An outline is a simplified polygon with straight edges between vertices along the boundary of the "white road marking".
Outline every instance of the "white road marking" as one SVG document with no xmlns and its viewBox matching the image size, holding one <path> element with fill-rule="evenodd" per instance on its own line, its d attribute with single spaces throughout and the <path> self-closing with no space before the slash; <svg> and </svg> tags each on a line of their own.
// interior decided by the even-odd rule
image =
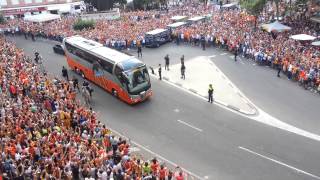
<svg viewBox="0 0 320 180">
<path fill-rule="evenodd" d="M 296 127 L 282 121 L 276 118 L 265 112 L 254 104 L 250 99 L 249 99 L 239 90 L 243 96 L 256 110 L 258 112 L 256 116 L 248 115 L 244 114 L 247 113 L 251 113 L 242 111 L 244 110 L 236 111 L 227 107 L 227 104 L 221 101 L 215 100 L 215 101 L 214 104 L 224 109 L 235 113 L 241 116 L 251 119 L 269 126 L 273 127 L 305 137 L 311 139 L 315 140 L 319 142 L 320 142 L 320 135 L 312 133 L 302 129 Z M 162 81 L 173 86 L 185 92 L 195 96 L 204 100 L 207 100 L 207 98 L 194 93 L 169 81 L 165 81 Z M 158 79 L 158 76 L 156 75 L 151 74 L 151 77 Z M 236 87 L 238 87 L 233 84 L 230 80 L 228 81 Z M 222 73 L 220 69 L 220 73 Z"/>
<path fill-rule="evenodd" d="M 299 173 L 301 173 L 314 178 L 320 180 L 320 177 L 305 171 L 292 166 L 284 163 L 282 162 L 271 158 L 258 153 L 246 148 L 239 146 L 238 148 L 247 152 L 253 154 L 262 158 L 273 162 L 280 165 L 296 171 Z"/>
<path fill-rule="evenodd" d="M 148 148 L 138 143 L 132 140 L 130 140 L 130 138 L 128 138 L 122 134 L 117 131 L 110 128 L 108 128 L 112 131 L 110 132 L 113 132 L 127 139 L 129 139 L 129 142 L 132 144 L 133 144 L 141 149 L 142 149 L 147 152 L 160 159 L 163 161 L 164 161 L 170 164 L 175 167 L 178 167 L 178 165 L 175 163 L 154 152 Z M 204 180 L 205 179 L 200 176 L 190 171 L 185 169 L 180 166 L 179 166 L 182 170 L 188 174 L 200 180 Z"/>
<path fill-rule="evenodd" d="M 254 66 L 257 64 L 255 63 L 251 64 Z"/>
<path fill-rule="evenodd" d="M 200 132 L 204 131 L 203 130 L 192 125 L 183 121 L 179 120 L 177 120 L 178 122 L 187 126 L 196 130 Z"/>
<path fill-rule="evenodd" d="M 176 108 L 175 110 L 174 108 L 174 112 L 179 113 L 180 111 L 180 110 Z"/>
<path fill-rule="evenodd" d="M 222 53 L 219 55 L 226 55 L 228 53 Z"/>
<path fill-rule="evenodd" d="M 212 55 L 207 57 L 212 58 L 216 57 L 216 55 Z"/>
</svg>

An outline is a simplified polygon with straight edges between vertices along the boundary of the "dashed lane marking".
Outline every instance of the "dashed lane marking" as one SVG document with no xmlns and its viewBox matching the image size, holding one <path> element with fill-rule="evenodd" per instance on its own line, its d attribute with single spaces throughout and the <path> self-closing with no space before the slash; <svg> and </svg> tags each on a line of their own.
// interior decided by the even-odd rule
<svg viewBox="0 0 320 180">
<path fill-rule="evenodd" d="M 226 53 L 222 53 L 219 55 L 223 55 L 221 56 L 228 54 Z"/>
<path fill-rule="evenodd" d="M 277 164 L 288 168 L 298 172 L 299 173 L 304 174 L 313 178 L 318 179 L 320 180 L 320 177 L 318 176 L 303 170 L 299 169 L 295 167 L 282 162 L 271 158 L 258 153 L 251 150 L 250 149 L 239 146 L 238 148 L 242 150 L 255 155 L 262 158 L 273 162 Z"/>
<path fill-rule="evenodd" d="M 203 130 L 192 125 L 183 121 L 179 120 L 177 120 L 178 122 L 187 126 L 200 132 L 204 131 Z"/>
</svg>

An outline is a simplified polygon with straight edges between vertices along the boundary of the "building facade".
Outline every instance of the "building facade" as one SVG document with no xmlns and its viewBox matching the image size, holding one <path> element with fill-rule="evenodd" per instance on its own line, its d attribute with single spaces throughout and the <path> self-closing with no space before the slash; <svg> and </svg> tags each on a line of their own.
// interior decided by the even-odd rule
<svg viewBox="0 0 320 180">
<path fill-rule="evenodd" d="M 34 14 L 55 10 L 59 11 L 60 8 L 66 9 L 66 6 L 78 5 L 80 2 L 80 0 L 0 0 L 0 12 L 1 12 L 6 16 L 22 16 L 28 14 Z"/>
</svg>

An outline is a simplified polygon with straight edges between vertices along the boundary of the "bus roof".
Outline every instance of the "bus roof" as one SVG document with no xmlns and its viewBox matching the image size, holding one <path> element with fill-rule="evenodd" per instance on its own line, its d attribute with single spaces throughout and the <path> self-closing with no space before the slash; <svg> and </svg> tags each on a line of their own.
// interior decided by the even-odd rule
<svg viewBox="0 0 320 180">
<path fill-rule="evenodd" d="M 186 22 L 178 22 L 171 24 L 167 25 L 168 27 L 173 28 L 174 28 L 187 24 Z"/>
<path fill-rule="evenodd" d="M 145 34 L 151 35 L 154 35 L 167 31 L 167 29 L 157 29 L 150 31 Z"/>
<path fill-rule="evenodd" d="M 79 36 L 72 36 L 67 38 L 66 37 L 65 41 L 71 44 L 86 50 L 92 53 L 101 57 L 103 57 L 116 63 L 130 59 L 131 59 L 134 57 L 110 48 L 103 46 L 102 44 L 92 40 L 89 40 Z"/>
</svg>

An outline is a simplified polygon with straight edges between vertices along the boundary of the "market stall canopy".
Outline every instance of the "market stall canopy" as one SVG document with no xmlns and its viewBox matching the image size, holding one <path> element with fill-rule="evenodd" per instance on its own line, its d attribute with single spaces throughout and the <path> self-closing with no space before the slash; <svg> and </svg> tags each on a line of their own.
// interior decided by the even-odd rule
<svg viewBox="0 0 320 180">
<path fill-rule="evenodd" d="M 176 21 L 182 21 L 186 19 L 188 17 L 186 16 L 175 16 L 171 17 L 171 20 Z"/>
<path fill-rule="evenodd" d="M 316 46 L 320 46 L 320 41 L 316 41 L 311 43 L 313 44 L 311 45 Z"/>
<path fill-rule="evenodd" d="M 205 17 L 201 16 L 198 16 L 188 19 L 188 21 L 195 22 L 200 21 L 205 19 Z"/>
<path fill-rule="evenodd" d="M 41 14 L 29 16 L 26 16 L 24 19 L 25 21 L 36 22 L 40 23 L 43 22 L 51 21 L 56 19 L 60 19 L 61 18 L 60 15 L 47 13 L 43 13 Z"/>
<path fill-rule="evenodd" d="M 291 39 L 305 41 L 315 40 L 316 38 L 316 37 L 305 34 L 296 34 L 298 35 L 294 35 L 290 36 Z"/>
<path fill-rule="evenodd" d="M 237 3 L 232 3 L 228 4 L 222 5 L 222 8 L 233 8 L 237 6 Z"/>
<path fill-rule="evenodd" d="M 171 24 L 167 25 L 167 27 L 171 28 L 175 28 L 188 24 L 185 22 L 178 22 Z"/>
<path fill-rule="evenodd" d="M 268 24 L 264 24 L 262 25 L 262 29 L 266 30 L 267 32 L 278 31 L 276 32 L 281 32 L 291 30 L 291 27 L 281 24 L 279 21 L 275 21 L 275 22 Z"/>
</svg>

